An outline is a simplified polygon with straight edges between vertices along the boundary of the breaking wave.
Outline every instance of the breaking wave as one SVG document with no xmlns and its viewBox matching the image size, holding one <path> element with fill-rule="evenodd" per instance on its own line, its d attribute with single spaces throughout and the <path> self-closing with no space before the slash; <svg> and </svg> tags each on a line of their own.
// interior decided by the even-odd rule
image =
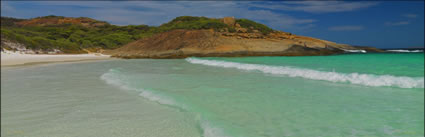
<svg viewBox="0 0 425 137">
<path fill-rule="evenodd" d="M 400 52 L 413 53 L 423 52 L 423 50 L 387 50 L 385 51 L 394 52 Z"/>
<path fill-rule="evenodd" d="M 341 49 L 347 52 L 358 53 L 367 53 L 367 51 L 365 50 L 351 50 Z"/>
<path fill-rule="evenodd" d="M 234 68 L 242 70 L 255 71 L 259 71 L 265 73 L 276 75 L 282 75 L 292 77 L 298 77 L 315 80 L 321 80 L 333 82 L 345 82 L 353 84 L 363 85 L 368 86 L 393 86 L 403 88 L 424 88 L 424 77 L 407 77 L 403 76 L 381 75 L 364 74 L 354 73 L 349 73 L 349 74 L 334 72 L 330 72 L 320 71 L 308 69 L 289 67 L 281 66 L 273 66 L 254 64 L 248 64 L 232 62 L 211 60 L 207 60 L 195 58 L 187 58 L 186 61 L 195 64 L 227 68 Z"/>
<path fill-rule="evenodd" d="M 154 92 L 149 90 L 143 89 L 134 88 L 125 83 L 125 77 L 124 77 L 118 73 L 120 73 L 120 71 L 116 69 L 110 69 L 108 72 L 103 74 L 100 78 L 106 82 L 108 84 L 121 88 L 121 89 L 135 91 L 140 92 L 140 94 L 139 95 L 151 101 L 156 102 L 160 104 L 167 105 L 180 108 L 181 109 L 185 110 L 186 108 L 186 106 L 176 103 L 174 100 L 164 96 L 157 94 Z"/>
<path fill-rule="evenodd" d="M 103 74 L 100 78 L 108 84 L 125 90 L 136 91 L 141 93 L 139 95 L 151 101 L 156 102 L 160 104 L 178 108 L 179 109 L 184 110 L 188 110 L 188 108 L 186 105 L 178 103 L 174 100 L 168 97 L 164 96 L 152 91 L 144 89 L 140 89 L 134 88 L 129 85 L 126 82 L 125 84 L 126 78 L 123 74 L 122 76 L 121 72 L 117 69 L 110 69 L 109 71 Z M 207 120 L 197 120 L 199 121 L 199 125 L 202 131 L 202 136 L 205 137 L 228 137 L 223 133 L 222 129 L 214 126 Z"/>
</svg>

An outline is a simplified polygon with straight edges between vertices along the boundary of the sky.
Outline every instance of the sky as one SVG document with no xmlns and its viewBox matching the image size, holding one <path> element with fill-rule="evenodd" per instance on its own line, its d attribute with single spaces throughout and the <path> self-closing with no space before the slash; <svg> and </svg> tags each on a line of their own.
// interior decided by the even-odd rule
<svg viewBox="0 0 425 137">
<path fill-rule="evenodd" d="M 201 16 L 217 18 L 232 16 L 236 18 L 247 18 L 264 24 L 274 29 L 299 35 L 308 36 L 346 44 L 364 46 L 371 46 L 381 48 L 393 48 L 424 47 L 424 1 L 418 1 L 303 1 L 1 1 L 1 16 L 5 16 L 19 18 L 32 18 L 42 16 L 52 15 L 72 17 L 88 17 L 104 21 L 117 25 L 139 25 L 143 24 L 157 26 L 167 22 L 178 16 Z"/>
</svg>

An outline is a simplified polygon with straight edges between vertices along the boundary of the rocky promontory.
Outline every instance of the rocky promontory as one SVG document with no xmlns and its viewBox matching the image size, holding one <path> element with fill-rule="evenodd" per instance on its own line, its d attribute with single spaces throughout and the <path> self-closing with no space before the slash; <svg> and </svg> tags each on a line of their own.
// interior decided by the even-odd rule
<svg viewBox="0 0 425 137">
<path fill-rule="evenodd" d="M 239 56 L 300 56 L 323 55 L 327 55 L 343 53 L 347 50 L 359 50 L 356 48 L 345 44 L 341 44 L 309 37 L 295 35 L 290 33 L 279 31 L 270 31 L 267 33 L 252 26 L 246 27 L 240 24 L 232 17 L 226 17 L 218 20 L 222 23 L 227 25 L 227 27 L 216 29 L 203 29 L 199 30 L 177 29 L 157 34 L 150 37 L 141 39 L 130 43 L 119 48 L 105 53 L 110 54 L 115 57 L 126 58 L 182 58 L 194 56 L 201 57 L 205 57 L 224 56 L 228 57 Z"/>
<path fill-rule="evenodd" d="M 16 51 L 35 54 L 39 53 L 66 54 L 72 54 L 91 53 L 95 52 L 108 54 L 120 58 L 182 58 L 194 56 L 202 57 L 219 56 L 304 56 L 337 54 L 349 52 L 382 52 L 382 50 L 369 47 L 357 47 L 309 37 L 296 35 L 288 32 L 274 30 L 262 24 L 246 19 L 237 19 L 233 17 L 215 18 L 185 16 L 181 16 L 159 26 L 137 25 L 118 26 L 110 24 L 106 22 L 84 17 L 67 17 L 50 15 L 50 16 L 39 17 L 28 19 L 21 19 L 6 17 L 1 17 L 1 49 Z"/>
</svg>

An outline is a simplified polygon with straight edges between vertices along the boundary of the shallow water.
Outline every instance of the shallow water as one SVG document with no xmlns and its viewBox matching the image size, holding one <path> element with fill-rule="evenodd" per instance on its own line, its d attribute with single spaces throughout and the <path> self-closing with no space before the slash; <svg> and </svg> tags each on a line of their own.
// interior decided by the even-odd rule
<svg viewBox="0 0 425 137">
<path fill-rule="evenodd" d="M 8 69 L 2 69 L 1 76 L 1 136 L 8 137 L 80 137 L 84 136 L 97 137 L 138 136 L 154 137 L 163 136 L 200 136 L 198 129 L 192 125 L 197 124 L 191 117 L 184 114 L 173 108 L 163 106 L 140 97 L 138 94 L 117 88 L 107 84 L 99 77 L 116 65 L 118 61 L 102 61 L 100 62 L 61 64 L 52 64 L 40 66 Z"/>
<path fill-rule="evenodd" d="M 424 53 L 419 53 L 397 54 L 357 54 L 333 56 L 307 57 L 258 57 L 236 58 L 195 58 L 168 60 L 151 60 L 147 59 L 106 61 L 93 63 L 80 63 L 2 70 L 1 118 L 2 136 L 129 136 L 205 136 L 262 137 L 291 136 L 297 137 L 305 136 L 424 136 L 424 129 Z"/>
</svg>

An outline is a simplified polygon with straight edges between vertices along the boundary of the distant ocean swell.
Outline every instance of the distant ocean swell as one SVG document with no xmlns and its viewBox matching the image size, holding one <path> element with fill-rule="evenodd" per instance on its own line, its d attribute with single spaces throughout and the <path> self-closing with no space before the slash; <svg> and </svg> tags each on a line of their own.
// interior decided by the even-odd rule
<svg viewBox="0 0 425 137">
<path fill-rule="evenodd" d="M 139 95 L 151 101 L 156 102 L 160 104 L 173 107 L 177 107 L 179 109 L 185 110 L 189 110 L 189 108 L 184 104 L 179 103 L 172 99 L 168 97 L 164 96 L 152 91 L 144 89 L 140 89 L 131 87 L 127 82 L 126 84 L 126 78 L 124 75 L 120 74 L 120 70 L 116 69 L 110 69 L 109 71 L 103 74 L 100 78 L 108 84 L 125 90 L 136 91 L 141 93 Z M 200 129 L 201 127 L 202 136 L 205 137 L 227 137 L 220 128 L 213 126 L 208 120 L 202 119 L 202 115 L 197 118 L 198 122 Z"/>
<path fill-rule="evenodd" d="M 387 50 L 385 51 L 394 52 L 400 52 L 413 53 L 423 52 L 423 50 Z"/>
<path fill-rule="evenodd" d="M 402 76 L 382 75 L 362 74 L 354 73 L 344 74 L 346 73 L 330 72 L 320 71 L 308 69 L 290 67 L 282 66 L 274 66 L 254 64 L 248 64 L 232 62 L 225 61 L 209 60 L 202 59 L 196 58 L 188 58 L 185 60 L 193 64 L 198 64 L 217 67 L 230 68 L 234 68 L 242 70 L 255 71 L 259 71 L 265 73 L 276 75 L 282 75 L 292 77 L 298 77 L 315 80 L 321 80 L 333 82 L 347 82 L 353 84 L 363 85 L 368 86 L 393 86 L 403 88 L 424 88 L 424 77 L 408 77 Z"/>
</svg>

